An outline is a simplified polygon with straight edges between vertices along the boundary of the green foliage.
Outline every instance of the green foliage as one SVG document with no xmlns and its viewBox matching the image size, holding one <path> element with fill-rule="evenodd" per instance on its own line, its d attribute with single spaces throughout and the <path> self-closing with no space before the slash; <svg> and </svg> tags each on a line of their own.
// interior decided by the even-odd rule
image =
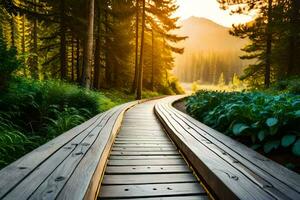
<svg viewBox="0 0 300 200">
<path fill-rule="evenodd" d="M 80 88 L 80 87 L 56 80 L 38 81 L 16 77 L 12 79 L 9 86 L 5 92 L 0 93 L 0 169 L 26 153 L 75 126 L 80 124 L 90 118 L 97 113 L 102 112 L 118 104 L 131 100 L 130 98 L 121 92 L 115 92 L 108 91 L 104 94 Z"/>
<path fill-rule="evenodd" d="M 230 136 L 238 139 L 256 149 L 261 148 L 267 153 L 280 149 L 289 151 L 298 156 L 300 152 L 299 148 L 300 144 L 299 138 L 300 136 L 300 96 L 291 94 L 280 94 L 276 95 L 259 92 L 250 92 L 246 93 L 238 92 L 224 92 L 200 91 L 187 99 L 187 111 L 193 116 L 204 123 Z"/>
<path fill-rule="evenodd" d="M 300 95 L 300 77 L 296 77 L 298 76 L 282 80 L 277 82 L 273 84 L 271 90 L 273 90 L 285 92 L 289 93 L 294 94 Z"/>
<path fill-rule="evenodd" d="M 6 114 L 8 113 L 2 113 L 1 111 L 0 116 L 0 169 L 6 165 L 13 161 L 18 157 L 22 156 L 25 151 L 28 151 L 36 147 L 37 147 L 37 142 L 40 138 L 37 136 L 33 136 L 31 135 L 27 136 L 23 134 L 19 131 L 20 127 L 16 126 L 13 122 L 12 119 L 13 119 L 12 115 Z"/>
<path fill-rule="evenodd" d="M 173 77 L 170 81 L 169 85 L 172 91 L 176 94 L 184 94 L 185 92 L 184 90 L 180 84 L 178 80 L 179 79 L 174 78 Z"/>
<path fill-rule="evenodd" d="M 6 44 L 3 38 L 2 33 L 1 24 L 0 26 L 0 91 L 4 89 L 6 87 L 7 81 L 8 81 L 10 77 L 12 72 L 18 68 L 19 64 L 19 63 L 16 57 L 16 50 L 17 49 L 13 48 L 8 49 Z"/>
</svg>

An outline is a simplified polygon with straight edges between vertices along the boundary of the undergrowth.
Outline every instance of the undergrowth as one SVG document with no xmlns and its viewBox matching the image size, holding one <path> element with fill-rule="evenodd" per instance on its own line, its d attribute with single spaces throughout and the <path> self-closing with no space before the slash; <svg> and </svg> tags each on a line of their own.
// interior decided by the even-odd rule
<svg viewBox="0 0 300 200">
<path fill-rule="evenodd" d="M 12 162 L 18 158 L 75 126 L 80 124 L 98 113 L 105 111 L 119 104 L 134 100 L 134 96 L 125 94 L 123 91 L 111 90 L 112 91 L 97 92 L 84 89 L 78 86 L 57 80 L 39 81 L 17 77 L 13 77 L 5 90 L 0 92 L 0 169 Z M 157 93 L 146 92 L 144 96 L 157 96 Z"/>
<path fill-rule="evenodd" d="M 266 154 L 284 152 L 299 158 L 300 154 L 300 95 L 285 93 L 274 94 L 262 92 L 226 92 L 204 91 L 200 91 L 188 98 L 187 102 L 187 112 L 200 121 L 210 126 L 231 137 L 235 138 L 256 150 L 260 151 Z"/>
</svg>

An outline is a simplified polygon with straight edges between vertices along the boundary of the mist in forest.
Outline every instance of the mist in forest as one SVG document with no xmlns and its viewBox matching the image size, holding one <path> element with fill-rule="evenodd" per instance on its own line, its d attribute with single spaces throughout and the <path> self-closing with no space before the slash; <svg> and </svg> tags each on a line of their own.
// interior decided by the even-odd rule
<svg viewBox="0 0 300 200">
<path fill-rule="evenodd" d="M 226 83 L 230 82 L 235 73 L 238 75 L 242 74 L 244 68 L 247 64 L 247 62 L 240 59 L 239 56 L 242 54 L 241 49 L 248 41 L 240 39 L 229 34 L 229 28 L 225 27 L 205 18 L 191 17 L 181 22 L 181 29 L 176 32 L 189 37 L 183 43 L 185 50 L 184 54 L 175 56 L 175 63 L 174 74 L 178 77 L 181 82 L 191 82 L 198 81 L 207 84 L 214 84 L 218 83 L 219 77 L 223 74 Z"/>
</svg>

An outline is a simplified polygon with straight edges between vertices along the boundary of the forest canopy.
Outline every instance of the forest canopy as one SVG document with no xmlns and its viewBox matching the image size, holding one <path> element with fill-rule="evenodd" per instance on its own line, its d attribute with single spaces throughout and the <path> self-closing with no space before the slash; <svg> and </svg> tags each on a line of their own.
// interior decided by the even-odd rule
<svg viewBox="0 0 300 200">
<path fill-rule="evenodd" d="M 269 87 L 271 83 L 294 76 L 300 75 L 300 58 L 299 54 L 300 50 L 300 0 L 218 0 L 222 8 L 226 10 L 230 10 L 232 14 L 248 14 L 254 10 L 257 14 L 254 20 L 248 23 L 236 25 L 233 25 L 231 32 L 229 33 L 242 39 L 246 38 L 251 41 L 242 49 L 244 52 L 240 59 L 253 60 L 256 62 L 248 66 L 244 71 L 243 79 L 247 79 L 252 86 L 262 86 Z"/>
<path fill-rule="evenodd" d="M 153 0 L 149 1 L 141 0 L 80 0 L 76 1 L 66 0 L 2 0 L 0 6 L 0 24 L 2 36 L 8 48 L 16 51 L 20 66 L 16 71 L 17 75 L 40 80 L 56 78 L 79 84 L 86 87 L 98 90 L 102 88 L 131 88 L 132 93 L 146 89 L 170 94 L 181 92 L 176 80 L 170 73 L 174 64 L 174 53 L 183 53 L 183 48 L 175 46 L 177 42 L 184 40 L 185 36 L 179 36 L 170 32 L 179 28 L 177 24 L 178 18 L 172 16 L 178 7 L 173 0 Z"/>
</svg>

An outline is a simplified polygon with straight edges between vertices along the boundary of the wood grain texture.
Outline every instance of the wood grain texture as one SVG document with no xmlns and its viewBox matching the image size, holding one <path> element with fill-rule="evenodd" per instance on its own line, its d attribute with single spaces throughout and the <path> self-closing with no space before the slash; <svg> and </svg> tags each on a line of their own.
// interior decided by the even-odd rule
<svg viewBox="0 0 300 200">
<path fill-rule="evenodd" d="M 171 174 L 156 174 L 154 177 L 153 174 L 127 174 L 119 175 L 121 174 L 115 175 L 106 175 L 103 180 L 102 184 L 107 185 L 121 185 L 140 184 L 153 184 L 158 183 L 156 184 L 163 183 L 182 183 L 193 182 L 197 182 L 197 181 L 194 176 L 190 173 L 178 173 L 174 174 L 170 173 Z"/>
<path fill-rule="evenodd" d="M 168 165 L 163 165 L 159 166 L 108 166 L 106 169 L 106 174 L 158 174 L 177 173 L 185 173 L 190 172 L 190 169 L 185 165 L 170 166 Z"/>
<path fill-rule="evenodd" d="M 6 167 L 0 171 L 0 199 L 4 197 L 6 193 L 16 186 L 27 176 L 31 173 L 42 163 L 50 156 L 65 145 L 71 140 L 82 133 L 88 128 L 96 124 L 98 119 L 103 114 L 100 114 L 87 121 L 79 126 L 75 127 L 72 129 L 54 139 L 43 145 L 14 162 Z"/>
<path fill-rule="evenodd" d="M 112 156 L 114 155 L 110 156 L 110 160 L 160 160 L 177 159 L 182 159 L 181 155 L 150 155 L 140 156 L 142 155 L 136 156 Z"/>
<path fill-rule="evenodd" d="M 139 102 L 132 102 L 114 108 L 102 114 L 98 115 L 84 123 L 74 128 L 35 150 L 0 171 L 0 183 L 1 187 L 0 192 L 0 199 L 16 199 L 20 200 L 25 199 L 82 199 L 87 196 L 96 198 L 99 184 L 110 149 L 120 125 L 125 110 Z"/>
<path fill-rule="evenodd" d="M 169 196 L 177 197 L 183 195 L 187 196 L 192 195 L 199 195 L 206 196 L 206 194 L 177 150 L 163 130 L 161 126 L 154 117 L 153 109 L 154 103 L 149 102 L 146 104 L 138 105 L 128 111 L 124 118 L 119 135 L 116 139 L 110 155 L 104 178 L 101 185 L 99 199 L 114 198 L 118 199 L 121 198 L 156 197 L 163 198 Z M 140 119 L 132 117 L 142 113 L 146 115 Z"/>
<path fill-rule="evenodd" d="M 158 197 L 150 198 L 146 198 L 146 200 L 208 200 L 210 199 L 206 196 L 199 195 L 195 195 L 193 196 L 183 196 L 167 197 Z M 126 200 L 145 200 L 145 198 L 126 198 Z M 111 198 L 109 199 L 115 200 L 117 199 Z"/>
<path fill-rule="evenodd" d="M 180 158 L 181 159 L 166 159 L 162 160 L 156 159 L 142 160 L 129 160 L 131 159 L 123 160 L 110 160 L 108 161 L 108 165 L 113 166 L 132 166 L 149 165 L 180 165 L 185 164 L 184 160 Z"/>
<path fill-rule="evenodd" d="M 155 110 L 160 119 L 164 124 L 170 135 L 175 142 L 186 155 L 189 160 L 193 164 L 196 169 L 210 186 L 217 193 L 220 198 L 226 199 L 226 195 L 230 198 L 230 193 L 237 198 L 246 199 L 247 194 L 254 199 L 299 199 L 299 190 L 297 189 L 299 182 L 299 175 L 290 177 L 293 173 L 289 173 L 287 169 L 281 170 L 283 167 L 273 162 L 241 144 L 191 118 L 185 114 L 173 108 L 171 104 L 177 97 L 168 99 L 163 103 L 156 106 Z M 236 183 L 228 180 L 232 177 L 237 179 Z M 197 153 L 197 149 L 202 149 L 201 153 Z M 282 172 L 286 173 L 286 177 L 282 176 Z M 278 173 L 276 173 L 274 169 L 278 169 Z M 282 179 L 275 178 L 281 176 Z M 239 181 L 247 181 L 243 183 Z"/>
<path fill-rule="evenodd" d="M 114 185 L 102 186 L 100 193 L 101 195 L 100 199 L 103 198 L 116 198 L 133 197 L 137 198 L 141 197 L 145 198 L 146 197 L 161 197 L 180 195 L 194 195 L 205 194 L 205 192 L 200 186 L 198 183 L 171 183 L 167 184 L 155 184 L 133 185 Z"/>
<path fill-rule="evenodd" d="M 115 151 L 119 151 L 134 152 L 138 151 L 143 152 L 157 152 L 172 151 L 176 150 L 176 148 L 171 146 L 172 147 L 143 147 L 145 148 L 141 147 L 115 147 L 111 150 Z"/>
</svg>

